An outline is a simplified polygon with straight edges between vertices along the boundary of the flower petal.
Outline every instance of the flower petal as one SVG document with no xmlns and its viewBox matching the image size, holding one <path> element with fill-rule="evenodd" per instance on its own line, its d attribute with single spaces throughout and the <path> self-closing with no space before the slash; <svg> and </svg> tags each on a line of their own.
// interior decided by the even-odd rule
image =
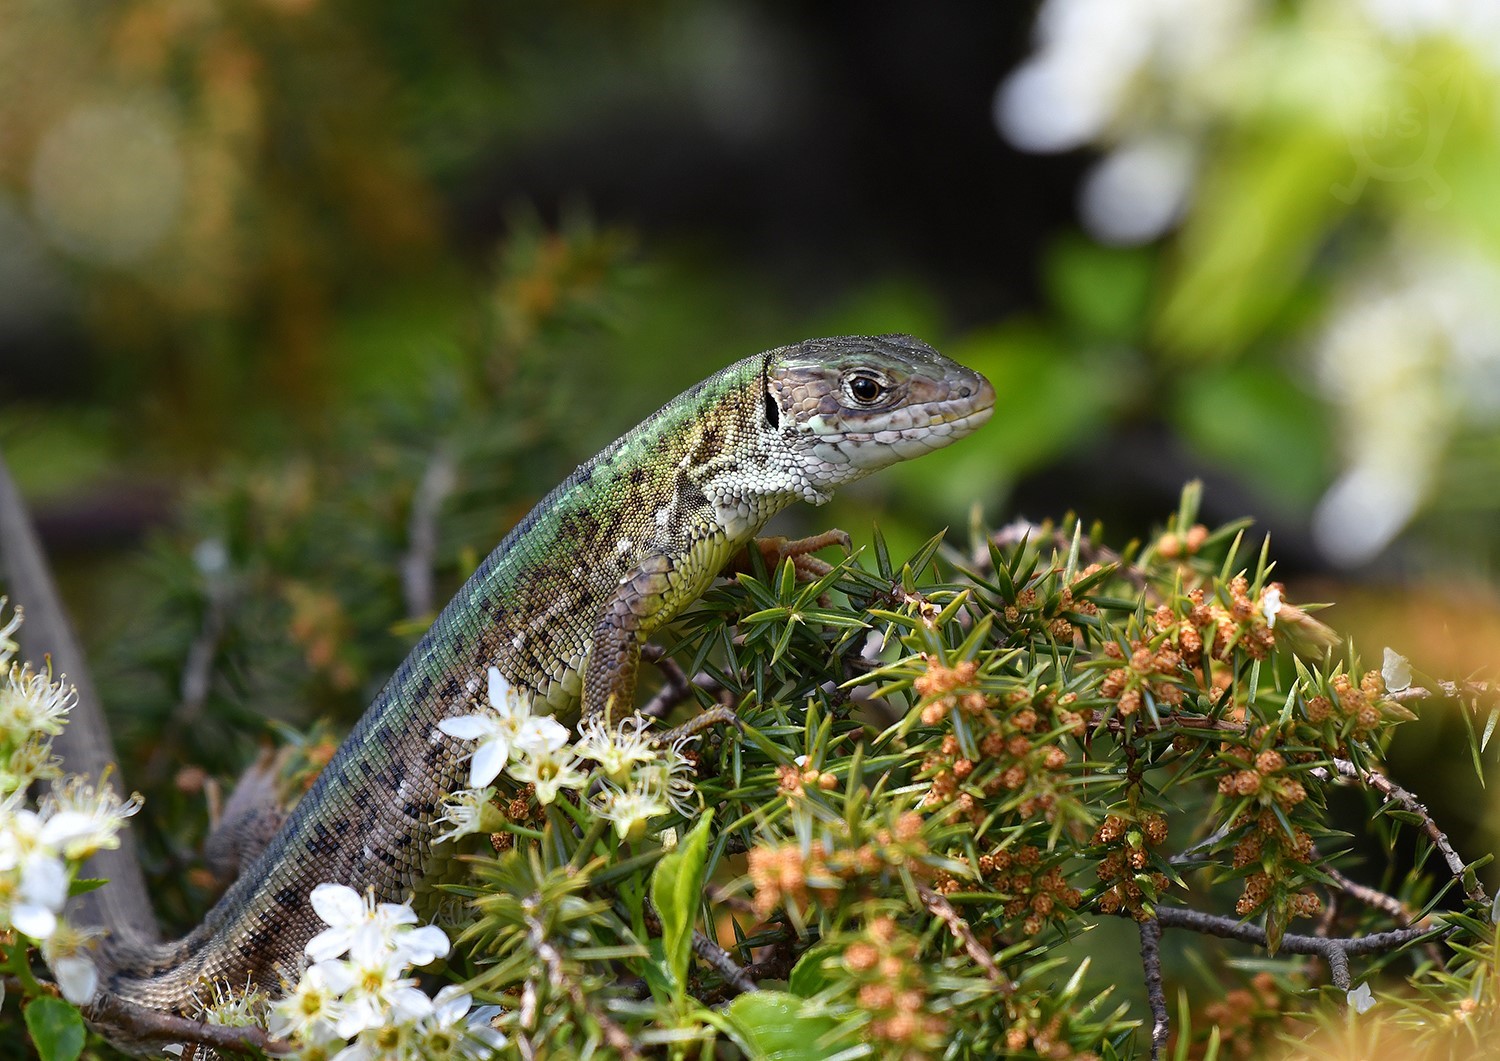
<svg viewBox="0 0 1500 1061">
<path fill-rule="evenodd" d="M 438 724 L 438 730 L 457 739 L 474 740 L 484 737 L 494 732 L 495 728 L 493 720 L 480 715 L 466 715 L 441 720 Z"/>
<path fill-rule="evenodd" d="M 469 785 L 475 788 L 489 785 L 505 766 L 509 758 L 510 749 L 505 741 L 496 739 L 485 742 L 476 751 L 471 762 Z"/>
<path fill-rule="evenodd" d="M 314 910 L 325 923 L 331 926 L 349 926 L 364 919 L 365 911 L 364 899 L 354 889 L 342 884 L 325 883 L 315 886 L 311 893 L 310 900 Z"/>
</svg>

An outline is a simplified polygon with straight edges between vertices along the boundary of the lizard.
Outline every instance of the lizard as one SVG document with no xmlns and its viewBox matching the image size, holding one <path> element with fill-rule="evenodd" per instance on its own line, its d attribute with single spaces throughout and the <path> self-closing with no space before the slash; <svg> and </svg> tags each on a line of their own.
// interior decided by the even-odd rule
<svg viewBox="0 0 1500 1061">
<path fill-rule="evenodd" d="M 444 797 L 461 787 L 467 747 L 439 731 L 438 722 L 473 710 L 490 666 L 532 696 L 536 709 L 614 721 L 630 710 L 645 640 L 705 591 L 735 554 L 748 547 L 770 516 L 798 501 L 823 504 L 835 488 L 968 435 L 990 418 L 996 395 L 989 381 L 907 335 L 811 339 L 742 359 L 686 391 L 578 468 L 520 521 L 478 567 L 407 656 L 269 843 L 186 938 L 165 945 L 132 939 L 127 926 L 113 926 L 100 956 L 103 986 L 116 997 L 162 1011 L 195 1016 L 207 983 L 258 989 L 275 998 L 297 979 L 306 942 L 324 927 L 310 906 L 309 893 L 320 881 L 346 884 L 388 903 L 427 893 L 454 868 L 445 847 L 435 846 Z"/>
</svg>

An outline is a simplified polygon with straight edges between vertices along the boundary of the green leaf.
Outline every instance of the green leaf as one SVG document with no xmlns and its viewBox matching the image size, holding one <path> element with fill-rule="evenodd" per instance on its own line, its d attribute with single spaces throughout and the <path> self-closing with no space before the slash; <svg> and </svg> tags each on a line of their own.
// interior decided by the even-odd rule
<svg viewBox="0 0 1500 1061">
<path fill-rule="evenodd" d="M 76 896 L 93 891 L 108 883 L 108 878 L 77 878 L 71 882 L 69 889 L 69 896 Z"/>
<path fill-rule="evenodd" d="M 821 943 L 809 949 L 796 963 L 789 976 L 788 985 L 791 993 L 801 998 L 811 998 L 830 985 L 833 981 L 823 966 L 825 960 L 832 955 L 840 953 L 843 948 L 835 943 Z"/>
<path fill-rule="evenodd" d="M 73 1061 L 80 1055 L 84 1045 L 86 1034 L 82 1017 L 76 1008 L 62 999 L 51 997 L 39 997 L 28 1003 L 24 1011 L 24 1019 L 41 1061 Z"/>
<path fill-rule="evenodd" d="M 711 810 L 679 844 L 676 850 L 662 858 L 651 878 L 651 897 L 661 921 L 664 954 L 679 998 L 685 993 L 691 953 L 693 928 L 702 894 L 705 875 L 708 838 L 713 815 Z"/>
<path fill-rule="evenodd" d="M 776 991 L 759 991 L 738 995 L 729 1007 L 728 1016 L 748 1057 L 755 1061 L 820 1061 L 830 1053 L 822 1040 L 837 1028 L 835 1019 L 820 1011 L 815 1014 L 807 1010 L 804 1000 L 794 995 Z"/>
</svg>

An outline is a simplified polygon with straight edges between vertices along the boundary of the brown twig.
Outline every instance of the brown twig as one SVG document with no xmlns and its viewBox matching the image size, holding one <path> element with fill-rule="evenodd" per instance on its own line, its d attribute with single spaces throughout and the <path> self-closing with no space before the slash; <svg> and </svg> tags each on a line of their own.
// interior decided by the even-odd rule
<svg viewBox="0 0 1500 1061">
<path fill-rule="evenodd" d="M 690 679 L 682 669 L 659 645 L 647 644 L 642 649 L 642 659 L 651 663 L 664 675 L 664 685 L 639 709 L 639 713 L 649 718 L 663 718 L 674 708 L 688 699 L 694 686 L 714 693 L 720 689 L 719 683 L 706 674 L 699 674 Z"/>
<path fill-rule="evenodd" d="M 692 948 L 694 953 L 717 971 L 725 984 L 733 988 L 733 994 L 742 994 L 759 990 L 758 985 L 745 968 L 741 967 L 728 952 L 701 932 L 695 930 L 692 937 Z"/>
<path fill-rule="evenodd" d="M 1151 1061 L 1158 1061 L 1167 1045 L 1170 1034 L 1169 1012 L 1165 995 L 1160 956 L 1161 924 L 1156 918 L 1148 918 L 1138 924 L 1141 943 L 1141 952 L 1150 1009 L 1152 1014 L 1151 1045 Z"/>
<path fill-rule="evenodd" d="M 966 922 L 943 895 L 919 883 L 917 887 L 918 894 L 929 912 L 943 922 L 973 960 L 1006 995 L 1014 992 L 1016 986 L 997 965 L 992 956 L 979 942 Z"/>
<path fill-rule="evenodd" d="M 1446 699 L 1464 701 L 1481 701 L 1494 697 L 1497 691 L 1491 682 L 1469 681 L 1458 682 L 1439 680 L 1434 682 L 1435 690 L 1420 686 L 1411 686 L 1405 689 L 1387 693 L 1385 698 L 1398 702 L 1422 701 L 1432 699 Z"/>
<path fill-rule="evenodd" d="M 137 1046 L 158 1046 L 178 1043 L 204 1046 L 216 1050 L 247 1054 L 257 1050 L 267 1053 L 289 1050 L 288 1044 L 272 1038 L 259 1027 L 216 1025 L 148 1008 L 107 993 L 102 993 L 81 1010 L 86 1020 L 112 1042 L 129 1042 Z"/>
<path fill-rule="evenodd" d="M 1478 902 L 1488 902 L 1489 898 L 1476 878 L 1471 886 L 1464 883 L 1466 864 L 1453 847 L 1445 834 L 1437 825 L 1427 808 L 1406 790 L 1382 774 L 1362 769 L 1352 762 L 1344 759 L 1333 759 L 1333 769 L 1341 776 L 1358 781 L 1377 792 L 1387 801 L 1421 818 L 1421 827 L 1445 862 L 1454 878 L 1459 881 L 1469 899 Z M 1329 777 L 1326 768 L 1317 768 L 1310 773 L 1325 780 Z"/>
<path fill-rule="evenodd" d="M 1289 953 L 1318 956 L 1328 963 L 1333 984 L 1344 991 L 1350 988 L 1349 957 L 1358 955 L 1387 952 L 1398 949 L 1435 933 L 1445 934 L 1452 930 L 1435 927 L 1412 927 L 1353 938 L 1341 938 L 1288 934 L 1282 937 L 1278 950 Z M 1268 938 L 1262 928 L 1233 918 L 1181 907 L 1157 906 L 1154 913 L 1163 928 L 1182 928 L 1201 933 L 1266 947 Z"/>
</svg>

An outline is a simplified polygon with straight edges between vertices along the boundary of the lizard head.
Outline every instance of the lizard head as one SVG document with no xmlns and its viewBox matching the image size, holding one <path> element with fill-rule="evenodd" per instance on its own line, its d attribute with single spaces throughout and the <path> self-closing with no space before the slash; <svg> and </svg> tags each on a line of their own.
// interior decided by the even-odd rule
<svg viewBox="0 0 1500 1061">
<path fill-rule="evenodd" d="M 765 354 L 762 427 L 777 446 L 795 454 L 810 491 L 819 495 L 876 470 L 944 446 L 973 432 L 992 416 L 995 390 L 985 377 L 946 358 L 922 342 L 906 335 L 812 339 Z"/>
</svg>

